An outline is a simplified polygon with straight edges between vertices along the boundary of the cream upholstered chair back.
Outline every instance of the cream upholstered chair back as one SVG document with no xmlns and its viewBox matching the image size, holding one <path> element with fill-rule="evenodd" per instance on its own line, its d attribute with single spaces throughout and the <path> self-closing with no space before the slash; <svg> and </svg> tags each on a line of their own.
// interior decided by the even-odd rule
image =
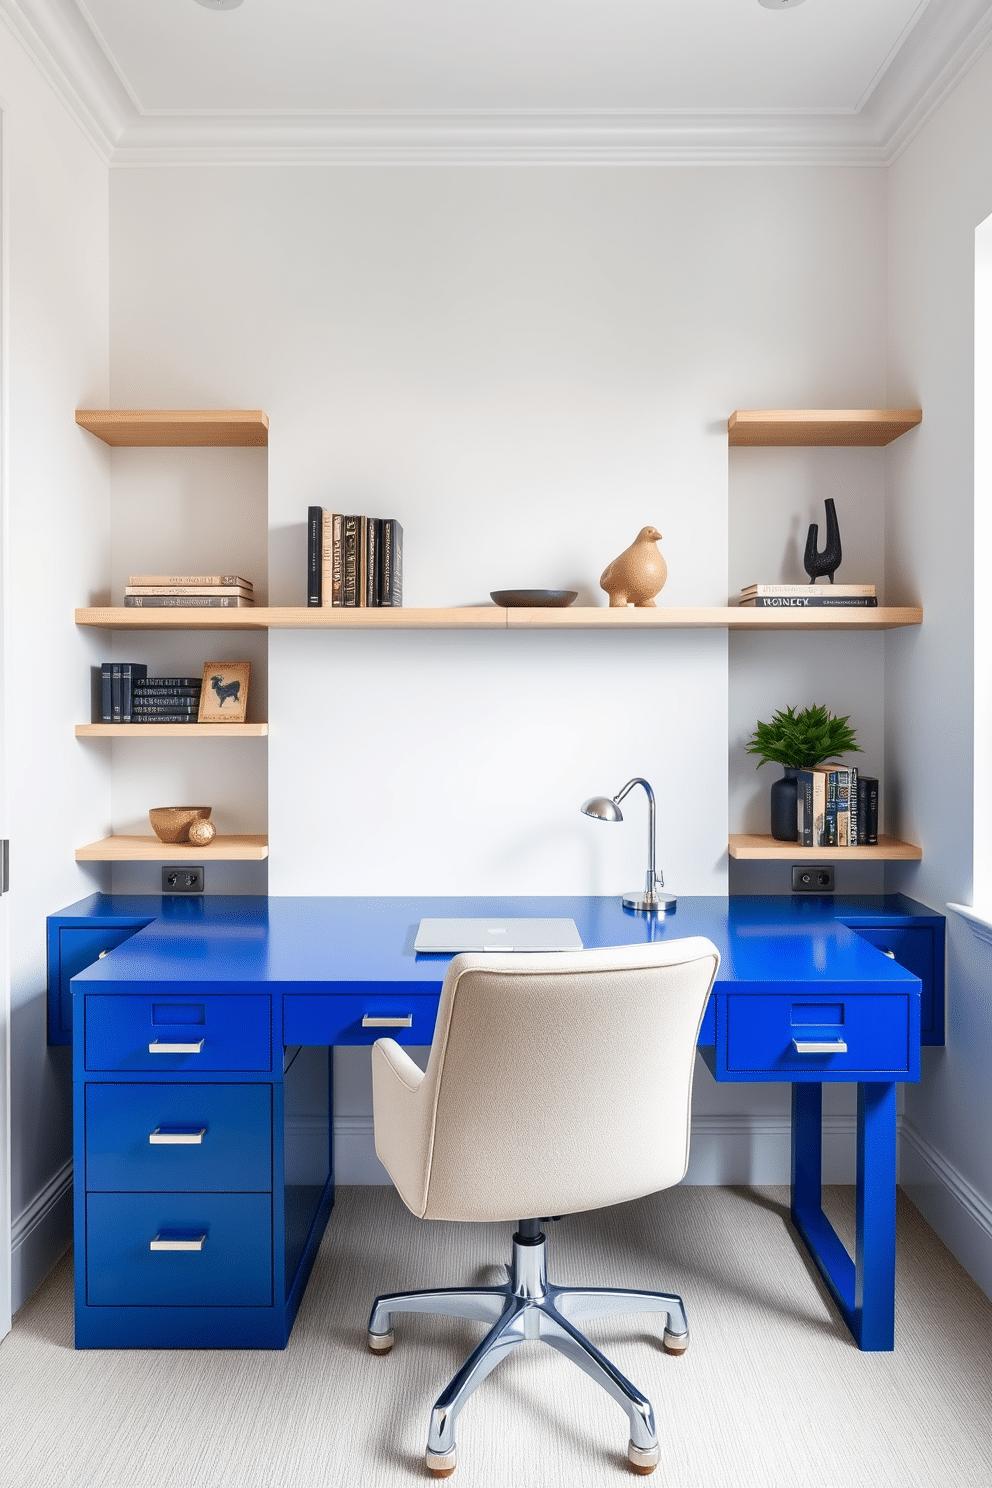
<svg viewBox="0 0 992 1488">
<path fill-rule="evenodd" d="M 691 1090 L 697 1036 L 719 963 L 719 952 L 706 938 L 550 954 L 464 954 L 453 958 L 444 981 L 429 1062 L 424 1073 L 391 1038 L 378 1041 L 372 1050 L 376 1150 L 406 1205 L 417 1217 L 469 1221 L 500 1221 L 600 1208 L 672 1186 L 684 1176 L 688 1162 Z"/>
</svg>

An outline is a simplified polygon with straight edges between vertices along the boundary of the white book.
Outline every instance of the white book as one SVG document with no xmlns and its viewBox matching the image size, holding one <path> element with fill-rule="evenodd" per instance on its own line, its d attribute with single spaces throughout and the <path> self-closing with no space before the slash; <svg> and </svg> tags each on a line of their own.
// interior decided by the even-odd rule
<svg viewBox="0 0 992 1488">
<path fill-rule="evenodd" d="M 742 595 L 783 596 L 823 594 L 825 595 L 869 597 L 875 595 L 877 587 L 873 584 L 812 584 L 808 583 L 753 584 L 741 588 Z"/>
</svg>

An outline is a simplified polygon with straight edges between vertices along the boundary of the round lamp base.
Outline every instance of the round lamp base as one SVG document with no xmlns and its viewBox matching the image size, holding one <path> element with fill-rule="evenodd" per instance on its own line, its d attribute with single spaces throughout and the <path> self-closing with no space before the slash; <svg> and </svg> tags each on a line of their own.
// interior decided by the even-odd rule
<svg viewBox="0 0 992 1488">
<path fill-rule="evenodd" d="M 650 894 L 643 892 L 633 892 L 622 897 L 623 908 L 647 914 L 667 911 L 675 908 L 677 903 L 676 897 L 663 891 Z"/>
</svg>

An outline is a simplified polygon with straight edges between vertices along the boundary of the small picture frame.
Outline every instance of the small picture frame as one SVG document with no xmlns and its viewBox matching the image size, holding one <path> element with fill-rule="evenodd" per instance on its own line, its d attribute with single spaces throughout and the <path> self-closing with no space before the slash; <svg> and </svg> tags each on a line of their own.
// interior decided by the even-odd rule
<svg viewBox="0 0 992 1488">
<path fill-rule="evenodd" d="M 198 715 L 198 723 L 244 723 L 246 719 L 250 668 L 250 662 L 208 662 L 204 667 Z"/>
</svg>

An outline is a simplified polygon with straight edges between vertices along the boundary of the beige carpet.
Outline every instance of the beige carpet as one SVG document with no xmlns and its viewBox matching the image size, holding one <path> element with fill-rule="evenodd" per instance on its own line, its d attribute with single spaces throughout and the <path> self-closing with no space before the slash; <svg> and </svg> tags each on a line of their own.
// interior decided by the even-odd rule
<svg viewBox="0 0 992 1488">
<path fill-rule="evenodd" d="M 677 1290 L 685 1298 L 693 1342 L 681 1360 L 661 1352 L 654 1318 L 591 1322 L 586 1330 L 653 1401 L 663 1446 L 662 1463 L 650 1482 L 686 1488 L 869 1488 L 873 1485 L 987 1488 L 992 1484 L 992 1306 L 900 1194 L 896 1353 L 864 1355 L 855 1348 L 800 1250 L 787 1220 L 787 1191 L 689 1187 L 551 1226 L 551 1272 L 554 1280 Z M 483 1331 L 482 1324 L 397 1317 L 397 1347 L 384 1359 L 365 1351 L 364 1325 L 376 1290 L 496 1279 L 493 1268 L 509 1253 L 509 1228 L 418 1223 L 387 1188 L 342 1189 L 287 1352 L 73 1351 L 70 1265 L 64 1262 L 22 1310 L 0 1350 L 0 1481 L 8 1488 L 395 1488 L 428 1481 L 422 1455 L 432 1400 Z M 635 1482 L 626 1466 L 627 1421 L 617 1406 L 562 1357 L 537 1343 L 519 1350 L 485 1382 L 458 1419 L 459 1488 L 598 1488 Z M 850 1236 L 854 1191 L 834 1188 L 827 1198 L 837 1229 Z"/>
</svg>

